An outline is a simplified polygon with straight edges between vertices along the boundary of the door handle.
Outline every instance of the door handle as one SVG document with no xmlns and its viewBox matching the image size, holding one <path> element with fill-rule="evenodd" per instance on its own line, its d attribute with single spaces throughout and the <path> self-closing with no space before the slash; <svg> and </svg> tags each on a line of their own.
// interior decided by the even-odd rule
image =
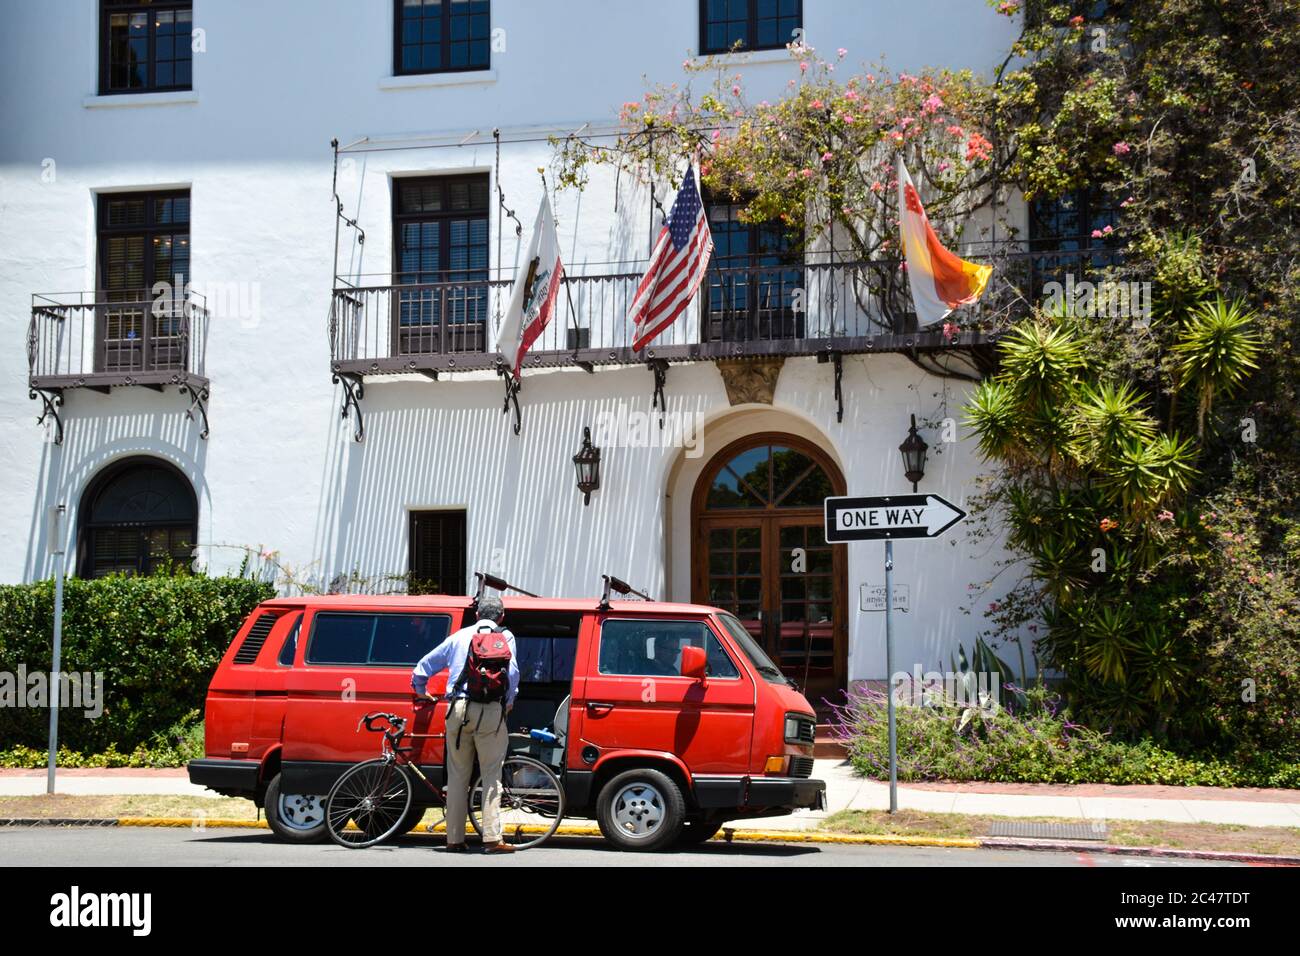
<svg viewBox="0 0 1300 956">
<path fill-rule="evenodd" d="M 615 705 L 613 703 L 609 702 L 588 701 L 585 706 L 590 710 L 602 709 L 607 710 L 613 709 Z"/>
</svg>

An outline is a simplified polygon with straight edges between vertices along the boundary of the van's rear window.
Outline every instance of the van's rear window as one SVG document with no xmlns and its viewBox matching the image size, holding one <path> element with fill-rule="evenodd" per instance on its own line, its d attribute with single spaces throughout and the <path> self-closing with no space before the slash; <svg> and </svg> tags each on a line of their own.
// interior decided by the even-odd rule
<svg viewBox="0 0 1300 956">
<path fill-rule="evenodd" d="M 375 613 L 322 612 L 315 615 L 305 660 L 309 664 L 327 664 L 412 666 L 447 637 L 450 629 L 450 617 L 446 615 Z"/>
</svg>

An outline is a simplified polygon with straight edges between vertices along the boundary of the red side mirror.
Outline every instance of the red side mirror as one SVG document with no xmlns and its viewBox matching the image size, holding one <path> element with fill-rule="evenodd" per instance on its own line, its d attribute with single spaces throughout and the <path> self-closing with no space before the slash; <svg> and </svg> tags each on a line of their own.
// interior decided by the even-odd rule
<svg viewBox="0 0 1300 956">
<path fill-rule="evenodd" d="M 682 676 L 692 678 L 696 680 L 703 680 L 706 676 L 706 653 L 704 649 L 696 646 L 689 645 L 682 648 L 680 671 Z"/>
</svg>

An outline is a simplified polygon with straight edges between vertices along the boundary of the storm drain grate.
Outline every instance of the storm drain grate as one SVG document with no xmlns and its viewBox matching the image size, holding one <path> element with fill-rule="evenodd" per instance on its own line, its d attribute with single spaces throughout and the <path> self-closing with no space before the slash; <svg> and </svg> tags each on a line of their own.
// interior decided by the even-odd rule
<svg viewBox="0 0 1300 956">
<path fill-rule="evenodd" d="M 1107 828 L 1105 823 L 1099 821 L 1090 823 L 1052 823 L 1010 820 L 993 822 L 990 827 L 990 836 L 1053 840 L 1071 840 L 1104 841 L 1107 836 Z"/>
</svg>

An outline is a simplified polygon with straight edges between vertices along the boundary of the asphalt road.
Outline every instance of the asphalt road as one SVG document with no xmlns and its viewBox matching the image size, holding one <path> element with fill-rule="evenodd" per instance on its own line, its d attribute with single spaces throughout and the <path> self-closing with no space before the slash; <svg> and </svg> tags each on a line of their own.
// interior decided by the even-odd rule
<svg viewBox="0 0 1300 956">
<path fill-rule="evenodd" d="M 1120 856 L 1092 853 L 825 844 L 716 843 L 680 851 L 649 854 L 617 852 L 597 838 L 556 837 L 543 846 L 523 851 L 511 857 L 486 857 L 473 848 L 466 854 L 445 854 L 440 837 L 410 836 L 392 844 L 361 850 L 350 850 L 329 844 L 301 846 L 283 844 L 263 830 L 99 827 L 0 827 L 0 866 L 37 865 L 84 867 L 128 865 L 161 867 L 166 866 L 436 866 L 499 867 L 580 865 L 605 867 L 856 866 L 1137 867 L 1222 865 L 1206 861 Z"/>
</svg>

